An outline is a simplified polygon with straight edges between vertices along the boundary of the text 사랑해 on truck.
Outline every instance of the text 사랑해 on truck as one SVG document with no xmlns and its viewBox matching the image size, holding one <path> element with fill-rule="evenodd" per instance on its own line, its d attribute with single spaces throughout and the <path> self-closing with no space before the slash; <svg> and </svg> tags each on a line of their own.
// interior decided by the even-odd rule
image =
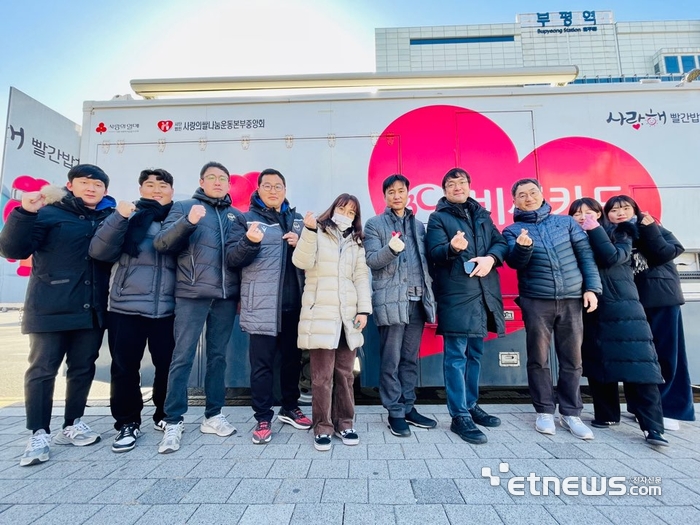
<svg viewBox="0 0 700 525">
<path fill-rule="evenodd" d="M 136 200 L 138 172 L 147 167 L 161 167 L 174 174 L 176 199 L 188 198 L 198 186 L 199 168 L 211 159 L 226 164 L 232 175 L 230 193 L 235 207 L 245 211 L 261 169 L 274 167 L 286 176 L 288 200 L 302 215 L 307 211 L 321 212 L 342 192 L 354 193 L 361 202 L 363 221 L 385 209 L 381 183 L 389 174 L 402 173 L 410 179 L 409 206 L 424 223 L 442 195 L 441 180 L 447 170 L 458 165 L 471 175 L 471 196 L 489 210 L 496 225 L 502 229 L 513 221 L 512 182 L 524 177 L 538 178 L 554 213 L 566 213 L 572 200 L 586 195 L 604 202 L 614 194 L 628 194 L 672 231 L 687 249 L 677 261 L 687 302 L 683 308 L 692 380 L 700 380 L 700 337 L 700 179 L 694 158 L 700 145 L 700 82 L 674 83 L 666 82 L 549 86 L 523 86 L 478 88 L 442 87 L 303 94 L 249 93 L 223 97 L 173 98 L 85 102 L 79 162 L 99 164 L 111 177 L 109 193 L 117 199 Z M 488 339 L 482 364 L 482 385 L 514 386 L 527 384 L 525 340 L 520 312 L 513 300 L 518 296 L 514 270 L 500 267 L 508 336 Z M 433 326 L 427 324 L 421 347 L 419 386 L 442 386 L 442 343 Z M 247 337 L 236 326 L 229 353 L 227 385 L 235 387 L 248 385 Z M 366 331 L 362 372 L 362 386 L 378 385 L 378 334 L 371 322 Z M 192 386 L 203 369 L 193 371 Z"/>
</svg>

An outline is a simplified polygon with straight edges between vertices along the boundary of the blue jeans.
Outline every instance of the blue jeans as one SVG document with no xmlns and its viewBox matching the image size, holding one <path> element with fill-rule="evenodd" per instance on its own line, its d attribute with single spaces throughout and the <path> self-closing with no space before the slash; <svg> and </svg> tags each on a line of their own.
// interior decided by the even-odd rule
<svg viewBox="0 0 700 525">
<path fill-rule="evenodd" d="M 171 423 L 182 421 L 188 405 L 187 388 L 196 353 L 197 345 L 206 321 L 206 355 L 205 390 L 206 403 L 204 416 L 209 418 L 220 413 L 225 401 L 225 390 L 226 350 L 231 336 L 236 314 L 237 302 L 231 299 L 198 299 L 176 298 L 174 330 L 175 338 L 175 346 L 169 372 L 164 421 Z"/>
<path fill-rule="evenodd" d="M 452 417 L 465 416 L 471 417 L 468 410 L 473 408 L 478 400 L 481 362 L 484 346 L 483 338 L 460 336 L 444 336 L 444 379 L 446 391 L 448 411 Z"/>
</svg>

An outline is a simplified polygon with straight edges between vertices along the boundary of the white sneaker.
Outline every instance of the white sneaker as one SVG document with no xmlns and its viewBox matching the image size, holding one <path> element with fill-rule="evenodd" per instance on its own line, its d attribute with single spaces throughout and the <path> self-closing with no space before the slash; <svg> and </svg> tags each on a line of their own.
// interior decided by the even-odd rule
<svg viewBox="0 0 700 525">
<path fill-rule="evenodd" d="M 157 422 L 154 422 L 153 428 L 158 431 L 164 432 L 167 424 L 165 421 L 161 420 Z"/>
<path fill-rule="evenodd" d="M 221 437 L 227 437 L 237 432 L 236 428 L 231 424 L 228 421 L 224 415 L 220 413 L 209 418 L 204 419 L 200 426 L 200 432 L 207 434 L 215 434 Z"/>
<path fill-rule="evenodd" d="M 538 413 L 536 421 L 535 428 L 538 432 L 544 434 L 553 435 L 556 433 L 556 429 L 554 421 L 554 417 L 552 414 L 544 413 Z"/>
<path fill-rule="evenodd" d="M 577 439 L 590 440 L 594 439 L 594 433 L 581 421 L 580 417 L 574 416 L 566 416 L 560 415 L 559 420 L 562 427 L 569 430 Z"/>
<path fill-rule="evenodd" d="M 172 424 L 166 424 L 163 438 L 159 445 L 158 452 L 161 454 L 171 453 L 179 450 L 182 434 L 184 430 L 184 423 L 182 421 Z"/>
<path fill-rule="evenodd" d="M 680 430 L 680 424 L 678 420 L 664 417 L 663 419 L 664 429 L 668 431 L 676 431 Z"/>
<path fill-rule="evenodd" d="M 85 446 L 93 444 L 101 440 L 101 435 L 91 430 L 89 426 L 78 418 L 79 419 L 75 419 L 74 424 L 63 429 L 61 432 L 57 433 L 53 440 L 54 444 L 63 445 Z"/>
<path fill-rule="evenodd" d="M 42 463 L 49 460 L 50 444 L 51 436 L 41 429 L 34 432 L 30 439 L 24 452 L 20 460 L 20 466 L 28 466 Z"/>
</svg>

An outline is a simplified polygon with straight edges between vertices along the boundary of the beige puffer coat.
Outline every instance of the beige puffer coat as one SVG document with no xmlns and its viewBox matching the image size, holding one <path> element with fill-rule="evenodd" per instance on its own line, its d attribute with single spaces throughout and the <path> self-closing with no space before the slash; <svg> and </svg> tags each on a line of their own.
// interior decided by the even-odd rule
<svg viewBox="0 0 700 525">
<path fill-rule="evenodd" d="M 302 349 L 337 349 L 339 342 L 343 327 L 348 345 L 352 350 L 360 347 L 364 341 L 361 331 L 353 327 L 353 320 L 358 313 L 371 313 L 371 291 L 368 268 L 366 264 L 364 248 L 349 236 L 345 238 L 334 228 L 317 232 L 304 228 L 294 252 L 292 260 L 294 265 L 306 271 L 306 279 L 302 299 L 302 305 L 298 333 L 298 347 Z"/>
</svg>

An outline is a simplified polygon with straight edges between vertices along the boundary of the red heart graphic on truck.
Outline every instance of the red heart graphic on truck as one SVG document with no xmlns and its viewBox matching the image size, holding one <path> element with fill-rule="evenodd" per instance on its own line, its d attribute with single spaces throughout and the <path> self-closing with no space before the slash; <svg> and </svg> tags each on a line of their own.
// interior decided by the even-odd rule
<svg viewBox="0 0 700 525">
<path fill-rule="evenodd" d="M 643 208 L 656 217 L 661 217 L 661 200 L 652 177 L 634 157 L 615 145 L 590 137 L 562 137 L 536 147 L 529 146 L 531 152 L 520 160 L 515 144 L 500 126 L 483 114 L 459 106 L 437 105 L 418 108 L 402 115 L 389 124 L 378 139 L 371 156 L 368 169 L 368 186 L 375 213 L 381 213 L 386 207 L 381 181 L 393 173 L 403 173 L 410 181 L 409 206 L 424 223 L 443 194 L 441 183 L 444 173 L 456 166 L 462 167 L 470 174 L 473 197 L 490 211 L 499 230 L 512 223 L 511 185 L 522 178 L 537 178 L 542 184 L 546 200 L 551 204 L 554 213 L 566 213 L 571 201 L 582 196 L 591 196 L 603 202 L 614 194 L 631 193 Z M 504 298 L 508 295 L 510 302 L 517 294 L 516 272 L 504 267 L 500 271 Z M 525 113 L 519 112 L 510 123 L 514 129 L 532 129 L 531 122 L 523 121 Z M 441 352 L 443 345 L 427 344 L 424 337 L 420 356 Z M 500 118 L 505 123 L 508 117 L 501 114 Z M 521 151 L 527 147 L 519 143 Z M 635 192 L 632 188 L 645 188 Z"/>
<path fill-rule="evenodd" d="M 157 123 L 158 128 L 164 133 L 169 131 L 173 126 L 173 121 L 169 120 L 162 120 Z"/>
</svg>

